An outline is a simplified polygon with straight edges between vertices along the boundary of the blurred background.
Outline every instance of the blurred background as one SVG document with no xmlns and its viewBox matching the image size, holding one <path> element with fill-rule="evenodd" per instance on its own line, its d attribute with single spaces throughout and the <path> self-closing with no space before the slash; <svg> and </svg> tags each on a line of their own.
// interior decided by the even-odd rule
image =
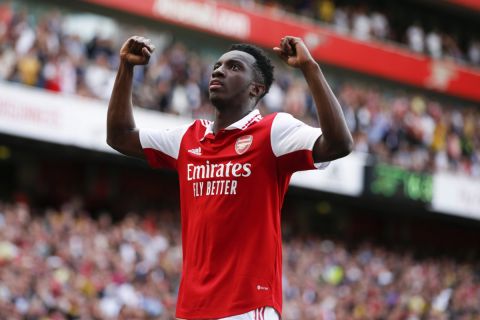
<svg viewBox="0 0 480 320">
<path fill-rule="evenodd" d="M 157 0 L 0 1 L 0 319 L 173 319 L 182 262 L 177 175 L 171 171 L 151 171 L 144 162 L 120 156 L 106 145 L 106 110 L 118 64 L 118 49 L 131 34 L 150 37 L 157 48 L 148 66 L 135 69 L 133 98 L 137 126 L 164 128 L 188 123 L 192 117 L 212 119 L 213 111 L 208 101 L 208 81 L 213 63 L 233 42 L 249 42 L 266 49 L 276 64 L 276 79 L 268 95 L 258 104 L 262 114 L 284 111 L 315 126 L 315 105 L 302 77 L 276 60 L 271 50 L 285 34 L 303 37 L 340 101 L 355 142 L 354 152 L 323 171 L 295 174 L 282 211 L 284 246 L 284 319 L 480 319 L 480 2 L 476 0 L 416 0 L 394 1 L 319 0 L 259 1 Z"/>
</svg>

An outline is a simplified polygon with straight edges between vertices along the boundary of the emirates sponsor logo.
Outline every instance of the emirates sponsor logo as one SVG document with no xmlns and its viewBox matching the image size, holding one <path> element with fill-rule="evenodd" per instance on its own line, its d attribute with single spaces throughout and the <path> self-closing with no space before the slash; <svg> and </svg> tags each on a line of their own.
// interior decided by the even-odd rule
<svg viewBox="0 0 480 320">
<path fill-rule="evenodd" d="M 249 177 L 252 172 L 252 168 L 250 163 L 234 163 L 230 162 L 226 163 L 211 163 L 207 160 L 205 164 L 198 165 L 190 164 L 192 163 L 187 164 L 187 181 L 218 178 L 243 177 Z"/>
<path fill-rule="evenodd" d="M 253 136 L 251 135 L 247 135 L 238 138 L 235 144 L 235 151 L 240 155 L 244 154 L 249 148 L 251 145 L 253 141 Z"/>
</svg>

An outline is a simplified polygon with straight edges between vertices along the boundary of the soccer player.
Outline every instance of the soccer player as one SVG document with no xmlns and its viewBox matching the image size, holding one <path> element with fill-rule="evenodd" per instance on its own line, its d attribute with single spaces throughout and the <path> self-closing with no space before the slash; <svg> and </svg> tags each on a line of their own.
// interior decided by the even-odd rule
<svg viewBox="0 0 480 320">
<path fill-rule="evenodd" d="M 260 319 L 264 320 L 279 319 L 282 309 L 282 267 L 281 208 L 291 175 L 296 171 L 325 168 L 330 161 L 350 154 L 353 142 L 339 104 L 317 64 L 300 38 L 287 36 L 273 49 L 285 63 L 301 70 L 315 101 L 320 128 L 310 127 L 286 113 L 276 113 L 263 116 L 254 107 L 268 91 L 273 80 L 273 67 L 262 50 L 247 44 L 234 45 L 214 63 L 209 86 L 209 98 L 216 111 L 214 121 L 197 120 L 188 125 L 176 128 L 137 129 L 133 118 L 131 101 L 132 79 L 134 66 L 147 64 L 154 48 L 149 39 L 133 37 L 125 42 L 120 51 L 121 61 L 108 109 L 107 130 L 107 143 L 123 154 L 146 159 L 153 168 L 171 168 L 177 170 L 180 181 L 180 195 L 183 262 L 176 314 L 179 319 Z"/>
</svg>

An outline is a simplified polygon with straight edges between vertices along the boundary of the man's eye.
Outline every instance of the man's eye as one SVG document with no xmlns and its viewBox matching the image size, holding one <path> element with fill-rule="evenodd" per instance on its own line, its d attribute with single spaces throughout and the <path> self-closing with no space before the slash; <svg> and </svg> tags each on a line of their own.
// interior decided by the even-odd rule
<svg viewBox="0 0 480 320">
<path fill-rule="evenodd" d="M 232 64 L 232 70 L 237 71 L 240 69 L 238 65 L 234 64 L 233 66 Z"/>
</svg>

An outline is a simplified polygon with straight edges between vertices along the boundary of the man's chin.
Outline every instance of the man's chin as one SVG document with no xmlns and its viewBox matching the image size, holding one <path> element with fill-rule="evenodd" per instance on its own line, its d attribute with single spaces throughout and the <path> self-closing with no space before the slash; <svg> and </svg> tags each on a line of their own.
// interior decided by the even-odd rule
<svg viewBox="0 0 480 320">
<path fill-rule="evenodd" d="M 219 109 L 223 109 L 223 105 L 224 106 L 227 99 L 226 99 L 220 95 L 214 92 L 210 92 L 209 95 L 209 99 L 211 103 L 215 108 Z"/>
</svg>

